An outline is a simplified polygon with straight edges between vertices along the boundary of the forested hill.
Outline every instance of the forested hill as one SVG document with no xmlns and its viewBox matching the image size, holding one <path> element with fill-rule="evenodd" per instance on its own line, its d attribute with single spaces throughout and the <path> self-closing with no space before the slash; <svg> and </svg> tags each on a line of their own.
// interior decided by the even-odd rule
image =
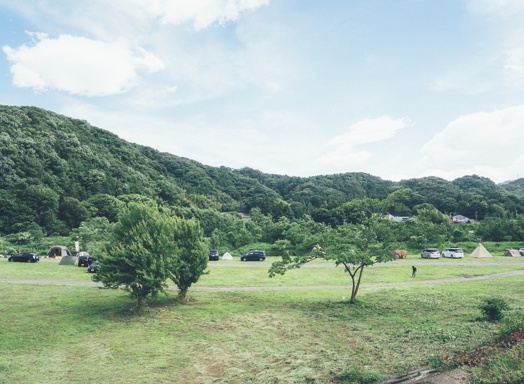
<svg viewBox="0 0 524 384">
<path fill-rule="evenodd" d="M 104 216 L 114 221 L 119 204 L 132 200 L 153 200 L 160 204 L 180 209 L 219 212 L 248 212 L 257 206 L 263 213 L 292 218 L 307 214 L 320 218 L 353 199 L 366 197 L 382 199 L 395 189 L 407 186 L 414 190 L 413 203 L 398 208 L 398 213 L 408 214 L 417 205 L 428 203 L 443 211 L 481 216 L 521 211 L 524 206 L 521 196 L 511 190 L 512 183 L 505 184 L 503 188 L 484 178 L 469 176 L 450 182 L 436 178 L 412 179 L 398 183 L 384 180 L 364 173 L 349 173 L 305 178 L 267 174 L 248 168 L 237 170 L 224 167 L 210 167 L 191 160 L 128 142 L 105 130 L 91 126 L 88 122 L 70 118 L 34 107 L 0 106 L 0 234 L 17 232 L 35 224 L 48 233 L 66 233 L 88 217 Z M 522 191 L 521 180 L 516 182 L 515 192 Z"/>
</svg>

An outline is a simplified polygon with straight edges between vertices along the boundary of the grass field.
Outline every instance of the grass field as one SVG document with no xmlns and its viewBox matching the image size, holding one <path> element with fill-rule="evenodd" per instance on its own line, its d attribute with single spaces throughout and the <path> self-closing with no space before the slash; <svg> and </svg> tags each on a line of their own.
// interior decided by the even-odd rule
<svg viewBox="0 0 524 384">
<path fill-rule="evenodd" d="M 55 261 L 44 260 L 35 264 L 0 262 L 0 383 L 334 383 L 348 371 L 380 378 L 392 377 L 418 367 L 442 354 L 469 349 L 492 339 L 499 329 L 499 324 L 479 320 L 479 304 L 484 297 L 503 297 L 514 311 L 523 309 L 522 286 L 524 275 L 458 282 L 447 282 L 442 279 L 477 276 L 524 269 L 524 258 L 496 257 L 491 259 L 425 260 L 414 257 L 366 269 L 356 305 L 348 305 L 350 279 L 339 267 L 318 261 L 305 268 L 271 279 L 266 276 L 272 258 L 262 263 L 219 262 L 210 264 L 209 271 L 189 293 L 190 301 L 185 304 L 177 303 L 175 290 L 151 302 L 147 313 L 141 316 L 133 315 L 134 302 L 123 291 L 103 290 L 90 285 L 90 276 L 83 267 L 61 266 Z M 261 287 L 301 287 L 299 289 L 265 291 Z M 205 291 L 205 287 L 231 287 L 228 291 Z M 411 278 L 411 264 L 416 265 L 419 271 L 415 279 Z M 427 280 L 423 285 L 406 283 Z"/>
</svg>

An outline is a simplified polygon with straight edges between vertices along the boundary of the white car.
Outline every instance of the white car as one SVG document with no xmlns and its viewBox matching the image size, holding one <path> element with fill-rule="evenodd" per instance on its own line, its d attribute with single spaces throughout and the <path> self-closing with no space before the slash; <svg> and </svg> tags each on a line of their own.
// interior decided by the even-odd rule
<svg viewBox="0 0 524 384">
<path fill-rule="evenodd" d="M 421 258 L 438 259 L 440 256 L 440 252 L 438 248 L 425 248 L 421 253 Z"/>
<path fill-rule="evenodd" d="M 524 256 L 524 248 L 520 248 L 519 251 L 520 255 L 523 256 Z"/>
<path fill-rule="evenodd" d="M 446 248 L 442 253 L 442 257 L 453 258 L 462 258 L 464 257 L 464 253 L 462 249 L 457 247 L 449 247 L 451 248 Z"/>
</svg>

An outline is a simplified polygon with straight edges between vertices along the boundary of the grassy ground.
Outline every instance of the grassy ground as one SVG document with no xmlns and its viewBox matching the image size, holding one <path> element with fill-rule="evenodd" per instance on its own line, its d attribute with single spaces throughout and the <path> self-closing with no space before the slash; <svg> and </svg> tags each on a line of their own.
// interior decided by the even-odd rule
<svg viewBox="0 0 524 384">
<path fill-rule="evenodd" d="M 487 297 L 503 297 L 515 310 L 524 308 L 522 296 L 522 276 L 456 283 L 438 283 L 418 285 L 395 285 L 395 282 L 414 281 L 410 276 L 411 264 L 416 261 L 419 271 L 416 280 L 487 274 L 524 268 L 524 259 L 497 257 L 493 259 L 435 260 L 412 259 L 369 268 L 364 273 L 364 282 L 390 282 L 384 286 L 363 285 L 356 305 L 348 305 L 348 288 L 321 289 L 315 288 L 293 291 L 241 291 L 219 292 L 190 291 L 191 300 L 183 305 L 176 303 L 174 291 L 151 303 L 148 313 L 137 317 L 132 311 L 134 303 L 123 291 L 108 291 L 89 286 L 65 286 L 0 283 L 0 383 L 308 383 L 331 383 L 346 370 L 388 377 L 416 368 L 437 356 L 454 351 L 466 350 L 493 338 L 498 329 L 497 324 L 478 320 L 480 300 Z M 220 263 L 210 264 L 210 271 L 197 286 L 230 286 L 234 287 L 346 285 L 350 281 L 340 268 L 321 263 L 272 279 L 267 278 L 268 263 Z M 65 282 L 90 282 L 90 276 L 81 268 L 45 261 L 35 264 L 2 262 L 0 266 L 0 278 Z"/>
</svg>

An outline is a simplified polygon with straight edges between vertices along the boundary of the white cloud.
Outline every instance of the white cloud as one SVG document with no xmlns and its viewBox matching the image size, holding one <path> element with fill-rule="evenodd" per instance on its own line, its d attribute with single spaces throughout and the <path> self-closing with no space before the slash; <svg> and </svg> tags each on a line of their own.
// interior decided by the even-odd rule
<svg viewBox="0 0 524 384">
<path fill-rule="evenodd" d="M 524 1 L 520 0 L 470 0 L 469 5 L 469 9 L 474 13 L 484 16 L 488 27 L 497 38 L 493 40 L 490 50 L 497 53 L 501 57 L 496 61 L 501 63 L 501 71 L 505 77 L 504 84 L 510 88 L 518 88 L 524 85 L 524 28 L 522 21 L 524 14 Z"/>
<path fill-rule="evenodd" d="M 163 23 L 178 25 L 191 22 L 196 30 L 204 29 L 217 22 L 223 24 L 232 21 L 237 20 L 241 12 L 253 10 L 269 3 L 269 0 L 195 0 L 191 1 L 183 0 L 160 0 L 155 2 L 143 1 L 143 4 L 147 6 L 147 11 L 152 15 L 160 19 Z"/>
<path fill-rule="evenodd" d="M 491 13 L 496 12 L 505 15 L 511 14 L 517 12 L 524 12 L 524 2 L 521 0 L 470 0 L 468 6 L 474 11 L 480 13 Z"/>
<path fill-rule="evenodd" d="M 394 136 L 395 132 L 412 124 L 410 122 L 408 118 L 394 119 L 388 116 L 383 116 L 375 119 L 365 119 L 350 126 L 348 132 L 334 138 L 329 142 L 333 145 L 347 145 L 354 146 L 359 144 L 368 143 L 385 140 Z"/>
<path fill-rule="evenodd" d="M 13 83 L 19 87 L 30 87 L 40 91 L 51 89 L 67 92 L 71 94 L 90 96 L 104 96 L 122 93 L 132 88 L 136 83 L 139 71 L 154 72 L 163 68 L 163 63 L 154 55 L 139 47 L 133 50 L 122 41 L 111 43 L 93 40 L 83 37 L 67 35 L 60 35 L 57 39 L 49 38 L 45 33 L 32 34 L 36 39 L 33 46 L 24 45 L 14 48 L 3 46 L 3 50 L 11 64 L 10 70 L 13 77 Z"/>
<path fill-rule="evenodd" d="M 361 145 L 387 140 L 392 138 L 398 130 L 411 126 L 412 122 L 407 118 L 394 119 L 388 116 L 383 116 L 375 119 L 366 119 L 358 122 L 350 126 L 348 132 L 335 137 L 330 140 L 324 155 L 320 156 L 316 162 L 324 167 L 330 165 L 341 172 L 353 169 L 374 157 L 372 150 L 365 150 L 360 148 Z"/>
<path fill-rule="evenodd" d="M 521 126 L 524 119 L 524 106 L 517 106 L 488 112 L 483 112 L 462 116 L 453 121 L 441 132 L 436 135 L 422 147 L 420 166 L 425 170 L 424 175 L 435 175 L 448 179 L 452 179 L 468 174 L 479 174 L 498 182 L 516 178 L 522 170 L 523 161 L 522 150 L 522 142 L 524 142 L 524 131 Z"/>
</svg>

